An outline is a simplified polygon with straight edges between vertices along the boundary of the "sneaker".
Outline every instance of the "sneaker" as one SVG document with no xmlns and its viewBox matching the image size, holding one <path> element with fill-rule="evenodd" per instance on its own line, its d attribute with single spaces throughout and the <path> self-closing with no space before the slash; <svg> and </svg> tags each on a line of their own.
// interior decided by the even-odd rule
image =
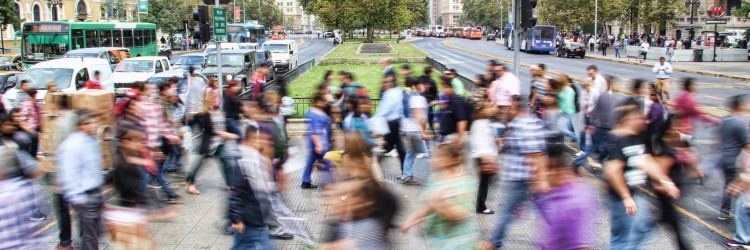
<svg viewBox="0 0 750 250">
<path fill-rule="evenodd" d="M 58 244 L 55 249 L 56 250 L 73 250 L 75 249 L 71 246 L 69 246 L 65 247 L 59 244 Z"/>
<path fill-rule="evenodd" d="M 418 154 L 417 153 L 416 158 L 424 158 L 429 157 L 429 154 L 427 153 L 420 153 L 422 154 Z"/>
<path fill-rule="evenodd" d="M 750 244 L 739 242 L 735 240 L 731 239 L 726 243 L 728 246 L 735 247 L 742 247 L 746 248 L 746 249 L 750 247 Z"/>
<path fill-rule="evenodd" d="M 720 213 L 720 216 L 719 214 L 718 219 L 722 221 L 731 220 L 735 219 L 735 216 L 733 214 L 727 213 Z"/>
<path fill-rule="evenodd" d="M 394 149 L 389 152 L 384 154 L 384 156 L 389 157 L 397 157 L 399 156 L 397 151 L 398 150 Z"/>
<path fill-rule="evenodd" d="M 589 165 L 593 168 L 598 169 L 602 169 L 602 167 L 601 163 L 595 162 L 591 162 Z"/>
<path fill-rule="evenodd" d="M 181 198 L 179 195 L 175 194 L 171 195 L 169 195 L 167 199 L 167 203 L 172 204 L 177 204 L 178 202 Z"/>
<path fill-rule="evenodd" d="M 586 161 L 588 157 L 586 153 L 582 151 L 579 152 L 575 154 L 575 158 L 573 162 L 573 166 L 576 167 L 581 166 L 586 164 Z"/>
<path fill-rule="evenodd" d="M 32 213 L 31 217 L 30 215 L 30 220 L 33 221 L 42 221 L 46 219 L 48 217 L 36 208 Z"/>
<path fill-rule="evenodd" d="M 408 185 L 421 185 L 421 183 L 420 182 L 415 180 L 413 179 L 414 178 L 410 179 L 406 181 L 401 183 L 401 184 Z"/>
<path fill-rule="evenodd" d="M 302 183 L 301 186 L 302 189 L 317 189 L 318 187 L 319 186 L 309 183 Z"/>
<path fill-rule="evenodd" d="M 273 235 L 269 235 L 270 240 L 271 239 L 286 240 L 290 240 L 294 238 L 294 235 L 289 233 L 281 233 L 283 234 Z"/>
<path fill-rule="evenodd" d="M 153 183 L 149 183 L 148 186 L 152 188 L 157 189 L 162 188 L 162 186 L 156 182 L 151 182 Z"/>
</svg>

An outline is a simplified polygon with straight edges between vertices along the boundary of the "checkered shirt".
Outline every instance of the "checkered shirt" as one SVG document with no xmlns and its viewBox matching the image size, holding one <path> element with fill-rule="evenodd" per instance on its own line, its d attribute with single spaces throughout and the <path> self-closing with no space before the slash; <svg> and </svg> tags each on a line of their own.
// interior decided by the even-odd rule
<svg viewBox="0 0 750 250">
<path fill-rule="evenodd" d="M 157 148 L 162 145 L 161 137 L 169 135 L 176 135 L 165 119 L 162 105 L 158 101 L 145 100 L 137 102 L 140 110 L 141 124 L 145 129 L 147 142 L 147 147 Z"/>
<path fill-rule="evenodd" d="M 0 249 L 36 249 L 40 240 L 32 235 L 39 228 L 39 224 L 31 222 L 29 219 L 35 206 L 35 197 L 33 183 L 29 180 L 21 177 L 0 180 L 0 212 Z"/>
<path fill-rule="evenodd" d="M 503 151 L 502 180 L 507 181 L 526 181 L 532 179 L 532 171 L 534 167 L 529 165 L 525 156 L 526 154 L 537 153 L 546 151 L 546 147 L 544 123 L 539 119 L 529 114 L 517 117 L 508 123 L 504 143 Z"/>
</svg>

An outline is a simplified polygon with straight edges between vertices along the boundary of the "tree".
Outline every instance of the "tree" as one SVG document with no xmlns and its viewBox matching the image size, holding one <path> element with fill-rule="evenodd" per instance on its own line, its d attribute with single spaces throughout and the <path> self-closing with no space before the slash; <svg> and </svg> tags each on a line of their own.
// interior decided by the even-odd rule
<svg viewBox="0 0 750 250">
<path fill-rule="evenodd" d="M 501 1 L 497 0 L 463 0 L 463 13 L 461 17 L 462 22 L 469 22 L 474 23 L 475 26 L 492 27 L 499 27 L 501 23 L 501 16 L 502 12 L 501 7 Z"/>
<path fill-rule="evenodd" d="M 750 1 L 742 1 L 741 8 L 737 9 L 732 11 L 733 15 L 737 17 L 742 17 L 747 18 L 744 20 L 747 20 L 750 16 L 749 17 L 750 9 Z"/>
<path fill-rule="evenodd" d="M 429 19 L 428 8 L 427 3 L 423 0 L 404 0 L 405 5 L 407 10 L 410 15 L 410 25 L 417 26 L 424 25 L 429 23 Z"/>
<path fill-rule="evenodd" d="M 2 23 L 2 27 L 0 27 L 0 30 L 5 30 L 7 25 L 11 25 L 14 29 L 18 30 L 20 29 L 20 25 L 23 20 L 20 19 L 19 14 L 16 3 L 13 1 L 8 0 L 0 1 L 0 20 Z"/>
<path fill-rule="evenodd" d="M 571 30 L 575 28 L 594 23 L 594 0 L 540 0 L 537 7 L 539 22 L 557 25 L 559 29 L 564 29 Z"/>
<path fill-rule="evenodd" d="M 171 35 L 180 30 L 184 30 L 183 23 L 184 20 L 192 20 L 192 14 L 193 2 L 188 0 L 149 0 L 149 12 L 145 14 L 141 14 L 141 20 L 144 22 L 154 23 L 163 32 Z"/>
<path fill-rule="evenodd" d="M 236 6 L 238 6 L 246 11 L 244 14 L 240 11 L 240 21 L 244 23 L 244 20 L 256 20 L 267 27 L 271 27 L 275 25 L 282 25 L 284 21 L 283 14 L 275 4 L 274 0 L 244 0 L 236 2 Z M 233 22 L 234 18 L 234 11 L 228 10 L 228 22 Z"/>
</svg>

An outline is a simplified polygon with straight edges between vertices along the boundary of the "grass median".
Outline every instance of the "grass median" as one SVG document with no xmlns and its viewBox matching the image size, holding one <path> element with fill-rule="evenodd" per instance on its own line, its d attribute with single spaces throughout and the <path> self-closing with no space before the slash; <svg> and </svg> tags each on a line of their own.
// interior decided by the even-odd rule
<svg viewBox="0 0 750 250">
<path fill-rule="evenodd" d="M 378 64 L 356 64 L 343 63 L 339 64 L 323 64 L 315 66 L 297 79 L 288 85 L 288 93 L 295 98 L 311 98 L 315 92 L 317 87 L 322 83 L 323 77 L 327 70 L 332 70 L 335 72 L 343 71 L 352 72 L 356 82 L 362 83 L 366 88 L 371 98 L 380 98 L 380 85 L 383 74 L 383 68 Z M 413 77 L 417 77 L 423 74 L 423 71 L 426 64 L 422 63 L 410 63 Z M 403 85 L 402 82 L 403 77 L 400 73 L 400 69 L 403 64 L 394 64 L 398 77 L 399 85 Z M 433 72 L 433 77 L 438 84 L 439 80 L 439 72 Z M 340 86 L 341 84 L 336 75 L 334 82 L 335 86 Z"/>
<path fill-rule="evenodd" d="M 375 54 L 367 55 L 357 54 L 357 53 L 362 42 L 350 42 L 348 41 L 343 44 L 336 46 L 336 48 L 326 55 L 325 58 L 384 58 L 388 57 L 395 58 L 420 57 L 424 57 L 428 56 L 425 52 L 409 43 L 402 43 L 388 42 L 393 49 L 394 50 L 392 54 Z"/>
</svg>

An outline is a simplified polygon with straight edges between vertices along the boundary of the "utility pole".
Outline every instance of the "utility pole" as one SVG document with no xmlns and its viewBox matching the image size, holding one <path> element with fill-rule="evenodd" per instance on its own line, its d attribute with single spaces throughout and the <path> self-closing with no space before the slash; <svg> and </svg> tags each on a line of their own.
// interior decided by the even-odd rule
<svg viewBox="0 0 750 250">
<path fill-rule="evenodd" d="M 219 110 L 223 112 L 223 85 L 224 77 L 222 73 L 222 58 L 221 51 L 222 53 L 221 44 L 221 39 L 218 39 L 218 36 L 214 35 L 214 40 L 216 44 L 217 52 L 217 76 L 218 80 L 219 100 Z M 220 3 L 219 0 L 215 0 L 215 7 L 218 8 L 220 7 Z M 217 32 L 215 28 L 214 33 Z"/>
<path fill-rule="evenodd" d="M 594 35 L 595 37 L 599 34 L 597 32 L 598 26 L 598 0 L 595 0 L 595 18 Z"/>
<path fill-rule="evenodd" d="M 242 0 L 243 18 L 243 23 L 246 23 L 246 0 Z"/>
<path fill-rule="evenodd" d="M 513 23 L 512 36 L 513 34 L 512 44 L 514 51 L 514 73 L 517 77 L 519 75 L 520 65 L 520 44 L 519 40 L 520 18 L 520 0 L 513 0 Z"/>
</svg>

